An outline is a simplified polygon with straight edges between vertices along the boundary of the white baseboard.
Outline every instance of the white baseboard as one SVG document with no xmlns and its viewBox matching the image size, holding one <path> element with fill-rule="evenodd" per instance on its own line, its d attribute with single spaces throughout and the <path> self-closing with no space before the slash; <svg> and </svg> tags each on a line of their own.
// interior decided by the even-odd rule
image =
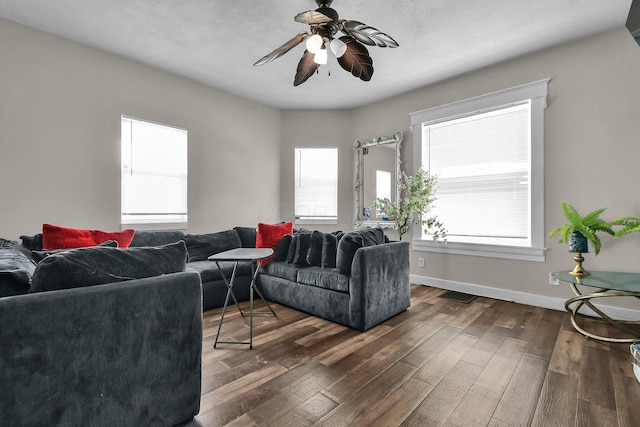
<svg viewBox="0 0 640 427">
<path fill-rule="evenodd" d="M 479 296 L 556 310 L 565 311 L 565 300 L 561 298 L 552 297 L 498 288 L 494 288 L 481 285 L 452 281 L 416 275 L 410 275 L 410 281 L 411 283 L 471 294 Z M 598 304 L 596 305 L 609 316 L 615 319 L 624 320 L 640 320 L 640 310 L 636 310 Z M 586 308 L 580 310 L 580 312 L 589 315 L 596 315 L 590 310 Z"/>
</svg>

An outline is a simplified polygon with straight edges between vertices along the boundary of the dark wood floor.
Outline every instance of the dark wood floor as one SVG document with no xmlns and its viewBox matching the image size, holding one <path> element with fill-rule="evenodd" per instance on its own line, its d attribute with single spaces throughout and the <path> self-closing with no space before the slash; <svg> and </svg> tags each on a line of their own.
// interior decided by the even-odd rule
<svg viewBox="0 0 640 427">
<path fill-rule="evenodd" d="M 411 308 L 364 334 L 275 304 L 278 318 L 254 317 L 254 346 L 222 346 L 212 349 L 221 310 L 204 312 L 203 382 L 200 414 L 187 426 L 400 426 L 640 426 L 640 386 L 633 374 L 628 344 L 604 344 L 585 338 L 573 330 L 567 313 L 479 297 L 467 305 L 438 298 L 444 290 L 412 285 Z M 247 340 L 249 323 L 232 309 L 223 326 L 224 340 Z M 589 326 L 604 333 L 609 326 L 586 319 Z"/>
</svg>

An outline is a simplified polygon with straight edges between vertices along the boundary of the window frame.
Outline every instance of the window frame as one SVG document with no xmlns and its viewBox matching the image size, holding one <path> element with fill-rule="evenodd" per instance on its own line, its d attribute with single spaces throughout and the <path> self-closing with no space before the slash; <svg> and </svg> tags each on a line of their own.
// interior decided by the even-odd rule
<svg viewBox="0 0 640 427">
<path fill-rule="evenodd" d="M 326 147 L 322 146 L 315 146 L 307 147 L 304 146 L 300 147 L 294 147 L 294 183 L 293 206 L 293 210 L 294 224 L 299 225 L 338 225 L 339 207 L 339 163 L 340 159 L 339 154 L 339 146 L 333 146 Z M 299 217 L 296 212 L 296 196 L 297 186 L 296 181 L 298 177 L 296 173 L 296 156 L 298 150 L 335 150 L 336 162 L 336 191 L 335 195 L 336 211 L 335 217 L 322 218 L 310 216 L 303 216 Z"/>
<path fill-rule="evenodd" d="M 544 111 L 547 106 L 548 85 L 549 79 L 544 79 L 526 84 L 410 113 L 413 142 L 413 167 L 416 172 L 421 165 L 423 156 L 422 128 L 424 123 L 447 120 L 486 112 L 529 100 L 531 104 L 531 148 L 530 229 L 531 241 L 529 246 L 513 246 L 501 244 L 490 244 L 455 242 L 442 243 L 422 238 L 421 227 L 413 227 L 413 250 L 455 254 L 544 262 L 546 254 L 544 224 Z"/>
<path fill-rule="evenodd" d="M 121 139 L 120 143 L 121 149 L 120 157 L 121 163 L 120 168 L 121 184 L 120 197 L 121 195 L 120 216 L 120 220 L 121 228 L 132 228 L 138 230 L 167 230 L 188 229 L 188 130 L 184 128 L 180 127 L 138 118 L 122 114 L 120 122 L 121 126 Z M 184 176 L 187 188 L 184 190 L 187 194 L 187 201 L 186 206 L 187 212 L 184 213 L 184 221 L 140 221 L 124 220 L 123 215 L 123 203 L 124 191 L 123 193 L 124 183 L 121 178 L 125 172 L 123 162 L 123 153 L 124 143 L 122 139 L 123 130 L 122 126 L 125 120 L 135 123 L 135 122 L 162 127 L 171 129 L 171 130 L 184 132 L 186 141 L 187 172 Z M 130 142 L 133 144 L 133 140 Z"/>
</svg>

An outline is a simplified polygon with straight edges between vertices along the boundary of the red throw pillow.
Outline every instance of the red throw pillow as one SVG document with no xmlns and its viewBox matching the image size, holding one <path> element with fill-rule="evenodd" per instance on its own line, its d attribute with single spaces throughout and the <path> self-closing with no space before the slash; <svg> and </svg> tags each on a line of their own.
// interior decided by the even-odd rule
<svg viewBox="0 0 640 427">
<path fill-rule="evenodd" d="M 118 247 L 125 248 L 129 246 L 135 233 L 135 230 L 129 229 L 113 232 L 108 232 L 97 230 L 80 229 L 64 227 L 48 224 L 43 224 L 43 249 L 47 250 L 62 249 L 68 249 L 93 246 L 96 246 L 108 240 L 114 240 L 118 242 Z"/>
<path fill-rule="evenodd" d="M 258 223 L 258 226 L 256 236 L 256 248 L 270 248 L 275 250 L 276 245 L 284 235 L 293 233 L 293 226 L 292 222 L 287 222 L 285 223 L 272 225 L 270 224 Z M 260 265 L 265 266 L 271 261 L 272 257 L 261 262 Z"/>
</svg>

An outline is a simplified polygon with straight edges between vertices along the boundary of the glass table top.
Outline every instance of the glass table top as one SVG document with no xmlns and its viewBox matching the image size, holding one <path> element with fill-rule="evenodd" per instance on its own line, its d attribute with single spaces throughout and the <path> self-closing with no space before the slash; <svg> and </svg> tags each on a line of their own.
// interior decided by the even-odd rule
<svg viewBox="0 0 640 427">
<path fill-rule="evenodd" d="M 590 275 L 579 277 L 570 274 L 569 271 L 561 271 L 552 273 L 552 275 L 562 281 L 575 284 L 605 289 L 612 290 L 636 292 L 640 292 L 640 273 L 611 272 L 607 271 L 590 271 Z"/>
</svg>

